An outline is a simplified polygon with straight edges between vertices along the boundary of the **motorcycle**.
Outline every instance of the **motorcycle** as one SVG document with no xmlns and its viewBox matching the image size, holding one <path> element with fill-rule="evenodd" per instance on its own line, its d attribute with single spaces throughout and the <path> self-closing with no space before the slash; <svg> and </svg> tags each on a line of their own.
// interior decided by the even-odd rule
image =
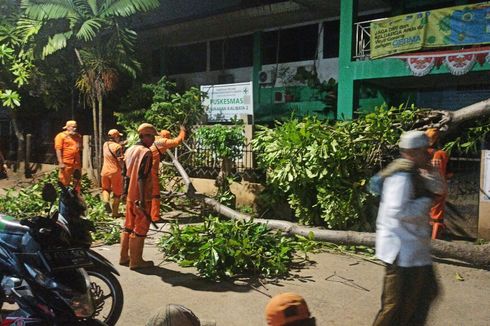
<svg viewBox="0 0 490 326">
<path fill-rule="evenodd" d="M 109 261 L 96 252 L 90 249 L 91 241 L 90 231 L 94 230 L 93 224 L 82 216 L 86 208 L 82 198 L 73 189 L 60 184 L 61 192 L 59 203 L 59 212 L 55 212 L 48 217 L 35 217 L 18 221 L 0 213 L 0 306 L 5 302 L 18 305 L 18 309 L 4 317 L 2 325 L 115 325 L 121 314 L 124 300 L 121 286 L 115 275 L 120 275 Z M 52 184 L 46 184 L 43 189 L 43 199 L 51 204 L 50 212 L 58 193 Z"/>
</svg>

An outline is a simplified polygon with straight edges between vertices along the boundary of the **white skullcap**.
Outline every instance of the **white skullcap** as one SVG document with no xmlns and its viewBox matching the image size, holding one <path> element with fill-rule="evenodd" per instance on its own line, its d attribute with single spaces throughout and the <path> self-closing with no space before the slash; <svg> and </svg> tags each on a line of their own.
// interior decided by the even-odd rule
<svg viewBox="0 0 490 326">
<path fill-rule="evenodd" d="M 402 149 L 415 149 L 427 147 L 429 146 L 429 140 L 426 134 L 422 131 L 409 131 L 403 133 L 400 138 L 399 147 Z"/>
</svg>

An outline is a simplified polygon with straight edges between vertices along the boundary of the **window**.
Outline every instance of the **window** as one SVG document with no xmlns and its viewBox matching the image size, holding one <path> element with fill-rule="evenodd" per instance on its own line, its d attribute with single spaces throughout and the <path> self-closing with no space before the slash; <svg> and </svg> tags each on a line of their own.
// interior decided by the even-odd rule
<svg viewBox="0 0 490 326">
<path fill-rule="evenodd" d="M 339 56 L 339 52 L 340 30 L 340 23 L 337 19 L 337 21 L 332 21 L 323 23 L 323 48 L 324 58 L 334 58 Z"/>
<path fill-rule="evenodd" d="M 210 42 L 211 52 L 211 56 L 210 60 L 211 70 L 218 70 L 235 68 L 253 66 L 253 35 L 247 35 L 233 38 L 214 41 Z"/>
<path fill-rule="evenodd" d="M 155 49 L 157 50 L 153 50 L 151 56 L 151 70 L 152 76 L 157 76 L 157 77 L 161 75 L 161 50 L 159 49 Z"/>
<path fill-rule="evenodd" d="M 298 61 L 311 60 L 315 59 L 317 53 L 318 35 L 318 25 L 316 24 L 309 25 L 293 28 L 268 32 L 263 33 L 262 39 L 263 59 L 263 64 L 273 64 L 277 62 L 281 63 Z M 276 49 L 279 43 L 279 51 Z"/>
<path fill-rule="evenodd" d="M 169 75 L 187 73 L 199 72 L 206 71 L 207 54 L 206 51 L 206 43 L 197 43 L 195 44 L 167 48 L 165 52 L 165 74 Z"/>
</svg>

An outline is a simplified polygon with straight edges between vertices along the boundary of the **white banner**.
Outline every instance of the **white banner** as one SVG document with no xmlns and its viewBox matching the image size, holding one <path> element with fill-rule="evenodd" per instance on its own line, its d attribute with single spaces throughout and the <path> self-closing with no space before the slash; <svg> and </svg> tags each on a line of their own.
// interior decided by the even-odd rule
<svg viewBox="0 0 490 326">
<path fill-rule="evenodd" d="M 207 94 L 207 98 L 202 99 L 202 104 L 206 110 L 209 122 L 220 122 L 229 121 L 233 118 L 239 118 L 242 114 L 253 115 L 253 99 L 252 82 L 245 82 L 243 83 L 211 85 L 203 85 L 200 87 L 201 91 Z"/>
</svg>

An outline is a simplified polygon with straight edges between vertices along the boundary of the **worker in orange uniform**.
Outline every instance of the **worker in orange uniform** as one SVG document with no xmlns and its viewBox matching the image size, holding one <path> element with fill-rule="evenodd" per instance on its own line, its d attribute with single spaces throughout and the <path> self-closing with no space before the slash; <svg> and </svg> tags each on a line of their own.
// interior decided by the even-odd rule
<svg viewBox="0 0 490 326">
<path fill-rule="evenodd" d="M 121 242 L 120 265 L 129 265 L 131 270 L 149 267 L 153 266 L 153 262 L 143 260 L 142 256 L 145 238 L 149 229 L 151 219 L 150 215 L 152 188 L 152 178 L 151 174 L 152 158 L 150 147 L 154 142 L 157 131 L 153 125 L 146 123 L 142 123 L 138 128 L 139 142 L 129 148 L 125 154 L 125 161 L 126 177 L 128 178 L 126 196 L 126 217 L 124 229 L 121 235 Z"/>
<path fill-rule="evenodd" d="M 77 131 L 77 122 L 73 120 L 68 120 L 63 128 L 65 131 L 58 133 L 54 140 L 59 169 L 59 180 L 64 186 L 68 186 L 72 181 L 73 174 L 75 170 L 81 170 L 82 137 Z M 75 186 L 75 190 L 79 192 L 80 188 L 80 182 Z"/>
<path fill-rule="evenodd" d="M 447 179 L 451 176 L 447 172 L 447 165 L 449 161 L 449 157 L 445 151 L 436 148 L 439 137 L 439 132 L 437 128 L 430 128 L 425 132 L 429 139 L 429 146 L 428 150 L 431 157 L 431 163 L 434 167 L 438 168 L 439 172 L 446 183 L 446 192 L 442 195 L 435 197 L 430 212 L 431 221 L 430 222 L 432 226 L 432 239 L 437 239 L 445 228 L 444 219 L 445 207 L 445 203 L 447 196 Z"/>
<path fill-rule="evenodd" d="M 170 138 L 171 135 L 169 131 L 165 130 L 162 130 L 155 140 L 153 144 L 150 148 L 152 155 L 152 174 L 153 188 L 151 207 L 151 215 L 152 221 L 156 222 L 160 220 L 160 191 L 159 172 L 160 164 L 167 149 L 173 148 L 177 146 L 185 139 L 186 131 L 184 126 L 180 126 L 180 131 L 178 136 L 174 138 Z"/>
<path fill-rule="evenodd" d="M 119 213 L 119 209 L 120 199 L 123 192 L 123 181 L 122 170 L 124 163 L 123 149 L 120 143 L 122 135 L 117 129 L 112 129 L 108 131 L 109 140 L 104 143 L 103 148 L 103 163 L 101 173 L 102 195 L 102 199 L 105 204 L 106 210 L 108 213 L 112 213 L 112 217 L 117 218 Z M 111 191 L 113 194 L 112 209 L 110 203 L 110 197 Z"/>
</svg>

